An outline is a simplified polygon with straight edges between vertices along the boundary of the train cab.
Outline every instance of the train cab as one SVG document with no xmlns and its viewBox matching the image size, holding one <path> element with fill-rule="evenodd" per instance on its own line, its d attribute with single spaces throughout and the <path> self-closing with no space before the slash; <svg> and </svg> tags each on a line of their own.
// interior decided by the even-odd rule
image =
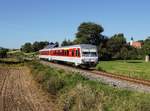
<svg viewBox="0 0 150 111">
<path fill-rule="evenodd" d="M 96 46 L 92 45 L 87 45 L 83 44 L 85 45 L 81 46 L 82 48 L 81 49 L 81 53 L 82 57 L 81 55 L 82 64 L 89 66 L 95 66 L 96 65 L 98 61 L 98 57 L 97 50 Z"/>
<path fill-rule="evenodd" d="M 40 50 L 39 53 L 40 53 L 39 58 L 46 59 L 50 61 L 59 61 L 72 63 L 76 66 L 84 65 L 86 66 L 90 66 L 88 67 L 94 66 L 96 65 L 98 61 L 98 57 L 97 50 L 96 46 L 88 44 L 80 44 L 78 45 L 73 45 L 69 46 L 59 47 L 44 49 Z"/>
</svg>

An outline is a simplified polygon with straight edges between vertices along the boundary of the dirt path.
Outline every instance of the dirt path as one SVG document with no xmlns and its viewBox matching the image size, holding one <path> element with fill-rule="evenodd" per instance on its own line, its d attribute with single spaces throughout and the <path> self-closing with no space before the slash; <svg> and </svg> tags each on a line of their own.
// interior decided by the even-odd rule
<svg viewBox="0 0 150 111">
<path fill-rule="evenodd" d="M 29 70 L 25 67 L 12 67 L 14 68 L 6 67 L 0 67 L 0 111 L 52 111 L 52 107 L 47 95 L 39 88 L 37 86 L 29 72 Z"/>
</svg>

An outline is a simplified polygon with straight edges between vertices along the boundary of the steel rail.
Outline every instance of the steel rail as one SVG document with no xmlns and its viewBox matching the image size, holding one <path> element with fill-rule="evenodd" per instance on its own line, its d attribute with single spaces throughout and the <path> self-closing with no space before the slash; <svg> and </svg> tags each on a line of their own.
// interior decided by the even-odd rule
<svg viewBox="0 0 150 111">
<path fill-rule="evenodd" d="M 99 75 L 106 77 L 110 77 L 109 78 L 121 80 L 130 82 L 143 85 L 150 86 L 150 80 L 141 79 L 127 76 L 122 75 L 118 74 L 111 73 L 102 71 L 94 70 L 90 71 L 92 70 L 80 69 L 82 68 L 75 68 L 77 69 L 83 71 L 88 72 L 92 74 Z M 68 65 L 60 64 L 49 62 L 46 63 L 52 64 L 56 64 L 61 66 L 69 67 L 69 68 L 73 68 L 76 69 L 73 67 L 69 65 L 69 66 Z M 45 60 L 44 62 L 46 62 Z"/>
</svg>

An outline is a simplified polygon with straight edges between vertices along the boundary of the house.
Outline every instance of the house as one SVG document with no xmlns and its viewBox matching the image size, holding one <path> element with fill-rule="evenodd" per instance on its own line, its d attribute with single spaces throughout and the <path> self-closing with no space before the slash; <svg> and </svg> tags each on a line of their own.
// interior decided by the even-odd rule
<svg viewBox="0 0 150 111">
<path fill-rule="evenodd" d="M 136 48 L 142 48 L 143 43 L 139 41 L 134 41 L 132 37 L 131 39 L 130 44 L 130 46 L 132 46 Z"/>
</svg>

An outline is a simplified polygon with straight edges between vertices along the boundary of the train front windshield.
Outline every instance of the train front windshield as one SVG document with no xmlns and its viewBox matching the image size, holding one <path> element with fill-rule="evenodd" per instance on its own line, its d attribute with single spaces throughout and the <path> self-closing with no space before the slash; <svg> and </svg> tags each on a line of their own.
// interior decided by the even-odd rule
<svg viewBox="0 0 150 111">
<path fill-rule="evenodd" d="M 96 57 L 97 56 L 97 52 L 95 51 L 96 52 L 92 51 L 93 52 L 89 51 L 83 51 L 82 54 L 82 56 L 87 57 Z"/>
</svg>

